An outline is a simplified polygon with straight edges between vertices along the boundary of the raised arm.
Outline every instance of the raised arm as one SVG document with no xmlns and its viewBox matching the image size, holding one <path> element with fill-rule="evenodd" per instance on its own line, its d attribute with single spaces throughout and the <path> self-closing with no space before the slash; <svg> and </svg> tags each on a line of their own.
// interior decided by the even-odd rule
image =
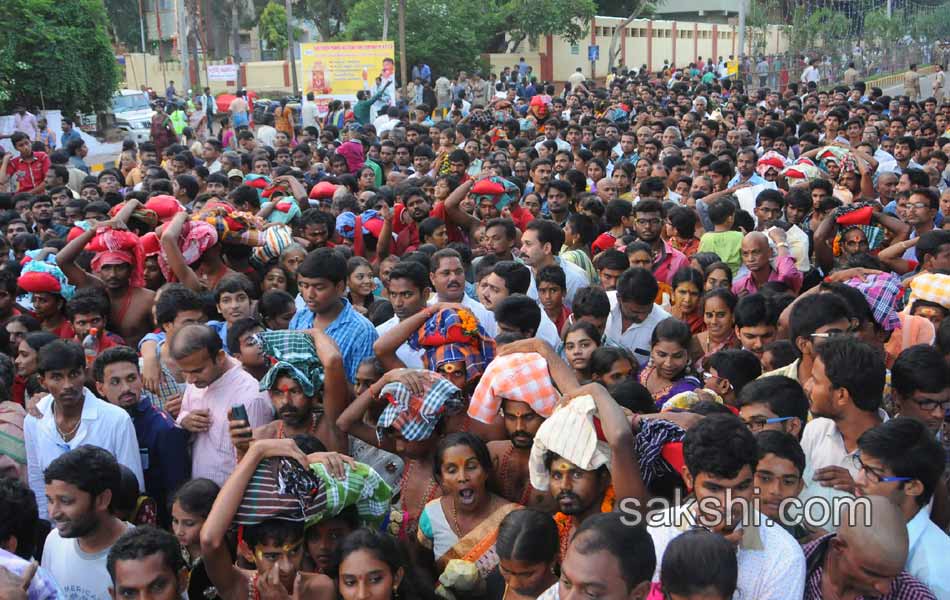
<svg viewBox="0 0 950 600">
<path fill-rule="evenodd" d="M 392 371 L 388 371 L 383 377 L 373 384 L 344 409 L 336 421 L 337 427 L 343 432 L 354 436 L 369 444 L 391 452 L 395 449 L 394 443 L 387 439 L 380 441 L 377 435 L 375 427 L 365 422 L 364 417 L 377 402 L 380 393 L 383 387 L 392 380 Z"/>
<path fill-rule="evenodd" d="M 829 213 L 821 222 L 815 232 L 813 237 L 815 257 L 817 264 L 824 274 L 830 273 L 834 266 L 834 257 L 832 245 L 832 239 L 835 233 L 835 215 L 834 211 L 829 211 Z"/>
<path fill-rule="evenodd" d="M 187 212 L 181 211 L 176 214 L 161 234 L 161 245 L 169 265 L 175 275 L 182 284 L 196 292 L 204 291 L 200 281 L 195 273 L 186 262 L 178 245 L 178 240 L 181 235 L 184 224 L 188 217 Z"/>
<path fill-rule="evenodd" d="M 482 223 L 477 218 L 468 214 L 461 209 L 460 205 L 471 190 L 475 182 L 471 179 L 459 185 L 445 200 L 446 217 L 453 223 L 469 231 Z"/>
<path fill-rule="evenodd" d="M 222 487 L 201 530 L 200 539 L 202 558 L 209 577 L 224 600 L 243 600 L 249 597 L 249 580 L 233 563 L 225 540 L 225 536 L 243 499 L 245 490 L 259 463 L 266 458 L 278 456 L 286 456 L 297 460 L 306 467 L 308 463 L 307 458 L 291 439 L 261 440 L 253 444 Z"/>
<path fill-rule="evenodd" d="M 393 224 L 392 226 L 393 213 L 392 209 L 384 201 L 383 207 L 380 211 L 383 217 L 383 225 L 381 228 L 377 246 L 376 258 L 378 263 L 390 255 L 390 250 L 392 243 L 392 238 Z"/>
<path fill-rule="evenodd" d="M 908 250 L 916 245 L 920 237 L 894 243 L 880 251 L 877 258 L 888 267 L 897 273 L 901 275 L 908 273 L 914 269 L 911 262 L 903 258 L 903 254 Z"/>
<path fill-rule="evenodd" d="M 323 403 L 325 413 L 324 418 L 331 429 L 331 444 L 327 447 L 330 451 L 346 453 L 348 449 L 348 440 L 346 434 L 337 426 L 337 421 L 344 409 L 349 398 L 349 387 L 346 380 L 342 355 L 336 343 L 324 332 L 318 328 L 314 328 L 309 331 L 313 339 L 318 356 L 324 368 Z"/>
</svg>

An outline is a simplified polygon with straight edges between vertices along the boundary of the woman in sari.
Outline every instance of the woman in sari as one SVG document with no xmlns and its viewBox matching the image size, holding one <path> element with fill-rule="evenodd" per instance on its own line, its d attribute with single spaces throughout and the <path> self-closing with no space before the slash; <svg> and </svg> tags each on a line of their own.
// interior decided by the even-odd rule
<svg viewBox="0 0 950 600">
<path fill-rule="evenodd" d="M 686 323 L 690 328 L 691 333 L 697 334 L 705 329 L 701 300 L 704 282 L 701 273 L 689 267 L 681 267 L 673 276 L 671 285 L 673 290 L 673 295 L 671 309 L 671 315 Z"/>
<path fill-rule="evenodd" d="M 503 600 L 534 600 L 558 581 L 557 568 L 559 545 L 559 537 L 557 525 L 551 515 L 537 510 L 525 508 L 513 511 L 504 518 L 499 526 L 496 547 L 500 560 L 500 572 L 505 581 L 506 589 Z"/>
<path fill-rule="evenodd" d="M 500 599 L 504 592 L 503 581 L 498 571 L 499 558 L 495 546 L 499 526 L 505 517 L 520 506 L 490 492 L 487 485 L 492 473 L 492 462 L 488 448 L 482 440 L 470 432 L 448 434 L 439 444 L 433 465 L 433 475 L 442 488 L 443 496 L 428 503 L 419 520 L 418 541 L 424 547 L 432 550 L 437 573 L 442 573 L 451 560 L 458 559 L 474 563 L 481 579 L 486 581 L 488 592 L 485 597 Z"/>
<path fill-rule="evenodd" d="M 682 392 L 691 391 L 702 387 L 702 381 L 691 373 L 689 351 L 692 337 L 688 325 L 673 316 L 660 322 L 654 329 L 651 340 L 651 357 L 646 367 L 640 374 L 640 383 L 649 390 L 659 410 L 667 400 Z"/>
<path fill-rule="evenodd" d="M 723 349 L 739 348 L 740 345 L 735 333 L 735 326 L 734 313 L 738 298 L 727 288 L 717 288 L 707 292 L 704 296 L 701 303 L 701 312 L 705 324 L 706 330 L 696 335 L 696 339 L 702 351 L 702 357 L 697 363 L 697 370 L 703 370 L 703 366 L 708 357 Z"/>
</svg>

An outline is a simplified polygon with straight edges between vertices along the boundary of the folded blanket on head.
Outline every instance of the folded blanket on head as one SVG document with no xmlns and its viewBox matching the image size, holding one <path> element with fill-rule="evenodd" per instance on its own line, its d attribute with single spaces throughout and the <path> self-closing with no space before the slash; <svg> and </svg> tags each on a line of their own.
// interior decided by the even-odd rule
<svg viewBox="0 0 950 600">
<path fill-rule="evenodd" d="M 382 439 L 387 428 L 394 428 L 408 441 L 422 441 L 428 439 L 433 433 L 440 419 L 446 416 L 458 414 L 464 408 L 460 390 L 447 380 L 439 376 L 434 382 L 427 380 L 422 394 L 415 394 L 404 384 L 400 382 L 389 383 L 381 389 L 380 397 L 387 402 L 377 422 L 377 436 Z"/>
<path fill-rule="evenodd" d="M 758 160 L 755 168 L 756 172 L 759 176 L 764 177 L 769 170 L 775 170 L 776 174 L 781 173 L 786 165 L 786 160 L 782 155 L 775 151 L 768 151 Z"/>
<path fill-rule="evenodd" d="M 450 362 L 465 362 L 467 381 L 471 382 L 482 375 L 487 365 L 495 358 L 495 341 L 489 337 L 472 312 L 466 309 L 446 309 L 430 317 L 423 326 L 409 338 L 408 343 L 415 350 L 423 350 L 423 362 L 429 370 L 436 371 L 444 364 Z"/>
<path fill-rule="evenodd" d="M 515 184 L 503 178 L 495 176 L 493 176 L 480 180 L 473 185 L 470 194 L 477 204 L 486 199 L 490 201 L 500 210 L 504 208 L 520 197 L 520 190 Z"/>
<path fill-rule="evenodd" d="M 271 367 L 261 380 L 259 390 L 265 391 L 273 388 L 279 376 L 286 375 L 297 382 L 306 396 L 312 397 L 322 390 L 324 379 L 324 367 L 319 358 L 311 335 L 303 331 L 277 330 L 260 332 L 254 336 L 254 342 L 260 346 L 264 354 L 274 362 Z"/>
<path fill-rule="evenodd" d="M 935 273 L 923 273 L 913 278 L 910 285 L 910 293 L 906 305 L 912 307 L 915 300 L 922 300 L 934 303 L 944 307 L 945 309 L 950 310 L 950 275 Z"/>
<path fill-rule="evenodd" d="M 345 478 L 337 479 L 328 473 L 322 464 L 311 464 L 309 470 L 290 458 L 275 457 L 264 460 L 258 466 L 247 487 L 234 519 L 240 525 L 251 526 L 270 519 L 276 519 L 304 523 L 308 526 L 337 515 L 350 506 L 355 506 L 362 524 L 372 528 L 381 528 L 390 511 L 391 489 L 372 468 L 362 463 L 353 466 L 345 465 Z"/>
<path fill-rule="evenodd" d="M 857 277 L 847 280 L 847 285 L 857 289 L 863 294 L 871 309 L 874 320 L 884 331 L 893 331 L 901 327 L 897 309 L 898 304 L 904 293 L 897 276 L 891 273 L 867 275 L 864 279 Z"/>
<path fill-rule="evenodd" d="M 468 411 L 469 416 L 484 423 L 491 423 L 498 414 L 503 400 L 511 400 L 528 404 L 536 413 L 546 418 L 551 415 L 560 397 L 552 382 L 546 360 L 538 353 L 516 353 L 508 355 L 496 357 L 487 367 L 472 395 Z"/>
<path fill-rule="evenodd" d="M 86 246 L 85 250 L 96 253 L 91 262 L 91 266 L 94 272 L 98 272 L 102 266 L 113 264 L 129 264 L 132 268 L 130 283 L 131 288 L 144 286 L 144 278 L 143 274 L 145 255 L 140 239 L 135 233 L 107 228 L 99 231 Z"/>
<path fill-rule="evenodd" d="M 33 293 L 47 293 L 58 294 L 68 301 L 72 298 L 75 292 L 75 287 L 68 283 L 68 279 L 59 267 L 54 264 L 37 260 L 31 260 L 23 265 L 17 284 L 23 291 L 29 293 L 31 303 Z"/>
<path fill-rule="evenodd" d="M 178 240 L 178 246 L 184 258 L 186 264 L 190 266 L 198 260 L 205 251 L 218 242 L 218 234 L 216 228 L 204 221 L 193 220 L 184 222 L 181 235 Z M 168 263 L 164 252 L 159 252 L 159 265 L 166 280 L 170 282 L 177 281 Z"/>
</svg>

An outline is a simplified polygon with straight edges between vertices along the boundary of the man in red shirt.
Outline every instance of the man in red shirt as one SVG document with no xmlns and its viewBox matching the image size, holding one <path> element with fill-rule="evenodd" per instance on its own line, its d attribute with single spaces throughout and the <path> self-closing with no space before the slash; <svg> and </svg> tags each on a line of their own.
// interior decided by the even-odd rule
<svg viewBox="0 0 950 600">
<path fill-rule="evenodd" d="M 6 185 L 12 176 L 17 184 L 16 192 L 42 193 L 45 188 L 45 179 L 51 165 L 50 159 L 45 152 L 33 152 L 31 141 L 27 134 L 18 131 L 11 135 L 11 142 L 20 155 L 12 159 L 10 154 L 4 155 L 0 168 L 0 186 Z"/>
</svg>

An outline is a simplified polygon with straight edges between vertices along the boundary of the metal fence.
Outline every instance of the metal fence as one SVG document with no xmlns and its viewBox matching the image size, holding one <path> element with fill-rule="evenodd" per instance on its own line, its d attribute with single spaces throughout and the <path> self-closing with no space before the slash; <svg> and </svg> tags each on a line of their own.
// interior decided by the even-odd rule
<svg viewBox="0 0 950 600">
<path fill-rule="evenodd" d="M 740 64 L 740 74 L 748 90 L 754 90 L 764 87 L 774 90 L 784 90 L 790 82 L 799 82 L 806 65 L 804 58 L 817 66 L 820 75 L 819 88 L 825 88 L 842 82 L 849 63 L 854 62 L 860 80 L 869 80 L 906 71 L 911 64 L 945 64 L 950 56 L 950 45 L 937 42 L 918 42 L 908 38 L 886 48 L 869 48 L 862 45 L 859 40 L 849 39 L 843 40 L 841 45 L 830 52 L 821 48 L 791 51 L 785 53 L 745 58 Z M 763 58 L 767 62 L 767 68 L 760 64 Z"/>
</svg>

